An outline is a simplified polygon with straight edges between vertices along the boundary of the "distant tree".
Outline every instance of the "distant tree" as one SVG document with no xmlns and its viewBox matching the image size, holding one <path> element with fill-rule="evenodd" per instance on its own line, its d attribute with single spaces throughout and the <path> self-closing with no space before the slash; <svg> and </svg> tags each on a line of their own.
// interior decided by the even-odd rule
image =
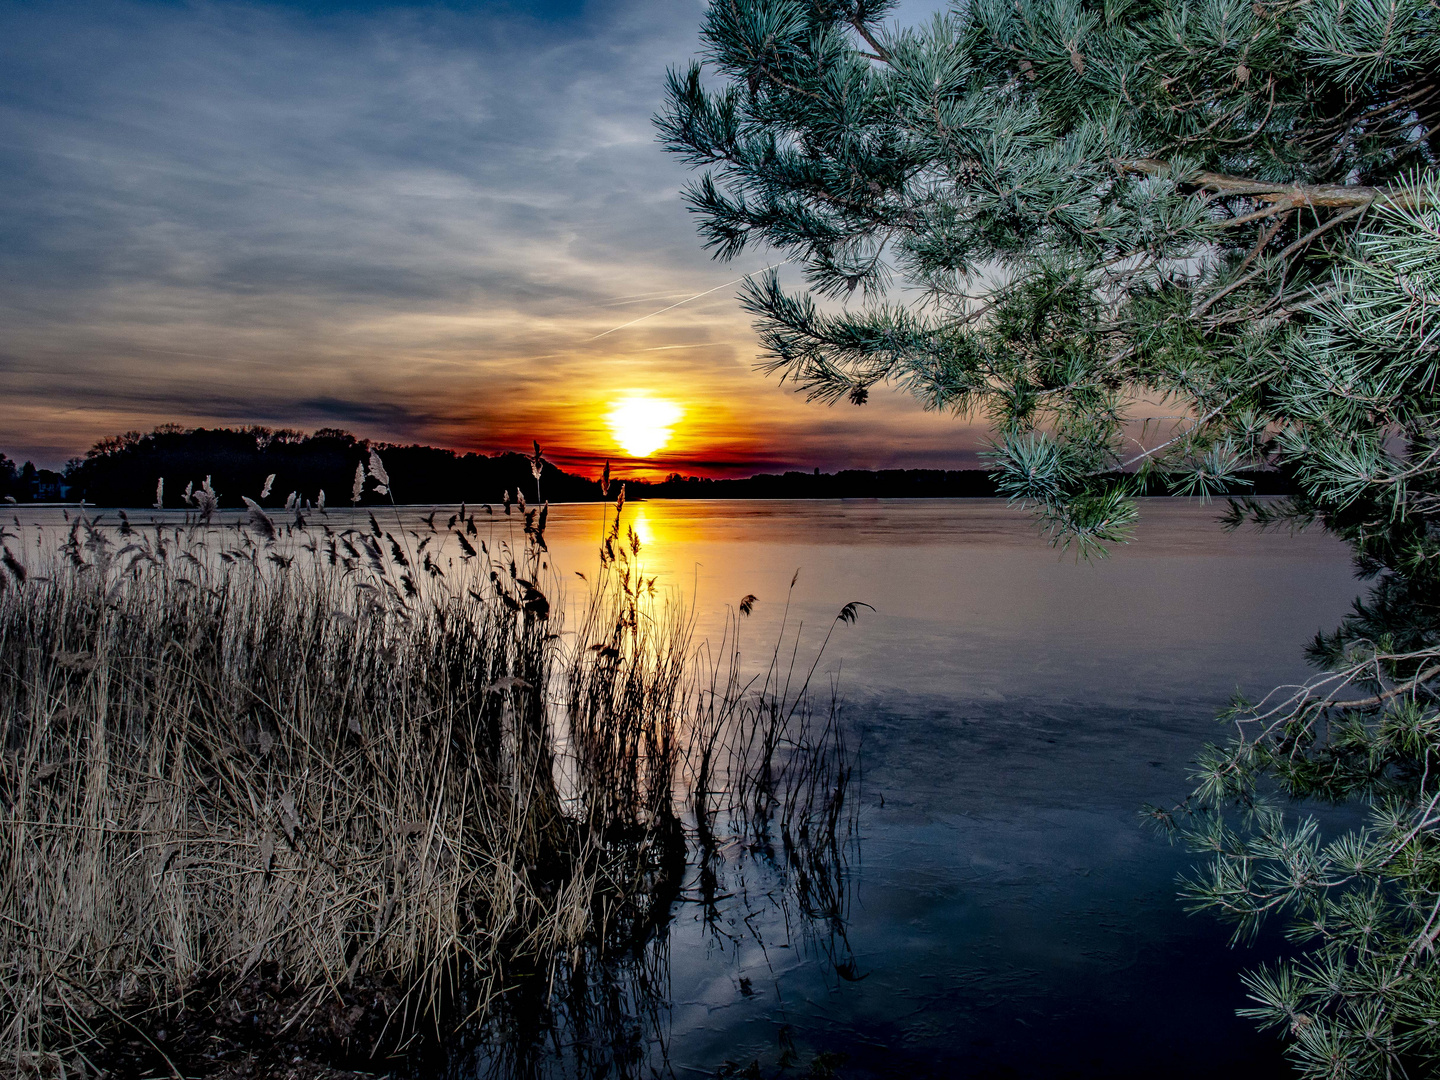
<svg viewBox="0 0 1440 1080">
<path fill-rule="evenodd" d="M 19 499 L 19 477 L 17 465 L 7 456 L 0 452 L 0 497 L 9 496 Z"/>
<path fill-rule="evenodd" d="M 672 73 L 659 126 L 666 147 L 705 172 L 686 192 L 708 246 L 726 259 L 757 243 L 777 248 L 805 277 L 810 291 L 787 291 L 776 271 L 749 282 L 742 301 L 755 318 L 767 368 L 822 401 L 863 403 L 879 384 L 905 387 L 929 407 L 985 419 L 995 435 L 989 457 L 1001 492 L 1035 507 L 1056 540 L 1093 552 L 1126 537 L 1136 517 L 1133 496 L 1158 474 L 1180 493 L 1210 494 L 1254 468 L 1284 470 L 1297 490 L 1286 504 L 1235 503 L 1229 522 L 1295 526 L 1317 520 L 1349 540 L 1374 591 L 1343 626 L 1311 649 L 1325 673 L 1308 687 L 1235 711 L 1236 737 L 1205 752 L 1200 788 L 1182 808 L 1158 814 L 1213 859 L 1192 890 L 1197 902 L 1251 930 L 1268 913 L 1289 910 L 1305 955 L 1250 977 L 1257 1019 L 1289 1033 L 1296 1062 L 1311 1076 L 1392 1075 L 1415 1058 L 1440 1061 L 1440 255 L 1440 6 L 1425 0 L 968 0 L 916 30 L 886 29 L 889 0 L 714 0 L 702 27 L 704 65 Z M 1371 827 L 1326 841 L 1312 820 L 1282 812 L 1285 797 L 1370 802 Z"/>
<path fill-rule="evenodd" d="M 139 443 L 144 437 L 139 431 L 130 431 L 120 435 L 103 438 L 94 444 L 87 453 L 87 457 L 97 457 L 120 452 Z"/>
<path fill-rule="evenodd" d="M 341 428 L 320 428 L 315 431 L 311 437 L 312 439 L 335 440 L 353 445 L 357 443 L 356 437 L 351 433 Z"/>
<path fill-rule="evenodd" d="M 38 480 L 38 470 L 32 461 L 27 461 L 21 466 L 17 479 L 17 484 L 19 491 L 18 497 L 20 501 L 29 501 L 34 498 L 35 490 Z"/>
</svg>

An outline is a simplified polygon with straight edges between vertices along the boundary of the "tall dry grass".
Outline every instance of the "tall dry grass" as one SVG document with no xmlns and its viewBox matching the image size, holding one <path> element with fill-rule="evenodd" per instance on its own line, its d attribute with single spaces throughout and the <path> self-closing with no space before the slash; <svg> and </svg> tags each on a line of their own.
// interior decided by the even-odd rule
<svg viewBox="0 0 1440 1080">
<path fill-rule="evenodd" d="M 292 496 L 283 525 L 251 501 L 245 522 L 219 527 L 209 484 L 189 495 L 195 511 L 183 524 L 107 524 L 81 512 L 50 559 L 12 554 L 26 538 L 7 530 L 0 627 L 0 1057 L 20 1071 L 93 1065 L 117 1037 L 142 1040 L 175 1071 L 152 1032 L 158 1020 L 263 968 L 299 991 L 280 1031 L 360 978 L 385 980 L 403 990 L 386 1021 L 391 1046 L 457 1007 L 483 1021 L 522 975 L 553 987 L 582 968 L 582 957 L 644 939 L 678 894 L 689 848 L 712 851 L 719 808 L 760 837 L 776 821 L 788 850 L 804 847 L 801 902 L 834 915 L 835 859 L 812 838 L 841 832 L 849 762 L 833 720 L 811 730 L 807 684 L 784 690 L 774 664 L 761 683 L 741 679 L 737 649 L 722 644 L 723 662 L 697 663 L 688 617 L 643 578 L 639 540 L 620 533 L 623 493 L 607 520 L 599 567 L 567 635 L 543 537 L 548 509 L 515 505 L 510 539 L 489 550 L 465 509 L 419 534 L 369 518 L 364 527 L 333 529 Z"/>
</svg>

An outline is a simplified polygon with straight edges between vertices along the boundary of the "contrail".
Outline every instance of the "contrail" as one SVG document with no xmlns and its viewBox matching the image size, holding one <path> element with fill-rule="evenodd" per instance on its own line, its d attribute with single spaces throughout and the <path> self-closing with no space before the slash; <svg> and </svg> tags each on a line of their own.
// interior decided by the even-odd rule
<svg viewBox="0 0 1440 1080">
<path fill-rule="evenodd" d="M 671 345 L 644 348 L 637 351 L 640 352 L 680 350 L 695 348 L 702 348 L 721 345 L 731 345 L 740 343 L 727 341 L 708 341 L 687 344 Z"/>
<path fill-rule="evenodd" d="M 667 312 L 692 301 L 733 285 L 753 275 L 747 274 L 741 277 L 688 297 L 668 306 L 605 331 L 587 340 L 587 344 L 610 334 L 637 324 L 648 319 Z M 780 262 L 764 268 L 761 273 L 772 269 L 791 261 L 787 259 Z"/>
</svg>

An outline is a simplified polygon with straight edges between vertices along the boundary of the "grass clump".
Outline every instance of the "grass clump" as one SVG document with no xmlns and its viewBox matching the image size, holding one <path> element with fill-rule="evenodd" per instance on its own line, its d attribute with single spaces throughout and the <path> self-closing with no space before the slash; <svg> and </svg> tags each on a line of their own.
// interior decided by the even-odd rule
<svg viewBox="0 0 1440 1080">
<path fill-rule="evenodd" d="M 327 1015 L 332 1058 L 397 1052 L 422 1033 L 488 1017 L 520 978 L 553 986 L 595 952 L 644 939 L 677 895 L 687 864 L 687 791 L 706 804 L 727 768 L 715 764 L 721 716 L 746 725 L 747 821 L 769 800 L 799 821 L 785 777 L 786 739 L 767 733 L 764 763 L 754 761 L 758 705 L 734 670 L 707 691 L 697 679 L 688 620 L 639 575 L 639 543 L 620 537 L 621 496 L 573 635 L 564 630 L 544 537 L 547 509 L 516 504 L 510 538 L 490 551 L 465 508 L 421 534 L 356 516 L 351 528 L 312 527 L 298 498 L 285 525 L 250 500 L 244 521 L 216 524 L 214 498 L 193 492 L 194 515 L 141 527 L 75 516 L 47 566 L 28 566 L 6 547 L 0 626 L 0 1058 L 18 1073 L 113 1067 L 118 1044 L 176 1076 L 188 1067 L 165 1028 L 179 1014 L 260 1019 L 242 1000 L 269 999 L 262 1037 L 274 1043 Z M 713 809 L 700 808 L 700 830 L 708 839 Z M 770 702 L 771 724 L 790 720 Z"/>
</svg>

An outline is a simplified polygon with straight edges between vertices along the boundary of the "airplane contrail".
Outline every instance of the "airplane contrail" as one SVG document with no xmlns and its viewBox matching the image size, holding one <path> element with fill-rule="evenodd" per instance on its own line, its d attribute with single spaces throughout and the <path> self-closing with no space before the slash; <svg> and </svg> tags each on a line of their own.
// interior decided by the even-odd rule
<svg viewBox="0 0 1440 1080">
<path fill-rule="evenodd" d="M 731 286 L 744 280 L 753 275 L 747 274 L 741 277 L 688 297 L 668 306 L 605 331 L 587 340 L 587 343 L 634 325 L 688 303 L 694 300 Z M 787 259 L 780 262 L 764 268 L 761 273 L 772 269 L 791 261 Z"/>
</svg>

